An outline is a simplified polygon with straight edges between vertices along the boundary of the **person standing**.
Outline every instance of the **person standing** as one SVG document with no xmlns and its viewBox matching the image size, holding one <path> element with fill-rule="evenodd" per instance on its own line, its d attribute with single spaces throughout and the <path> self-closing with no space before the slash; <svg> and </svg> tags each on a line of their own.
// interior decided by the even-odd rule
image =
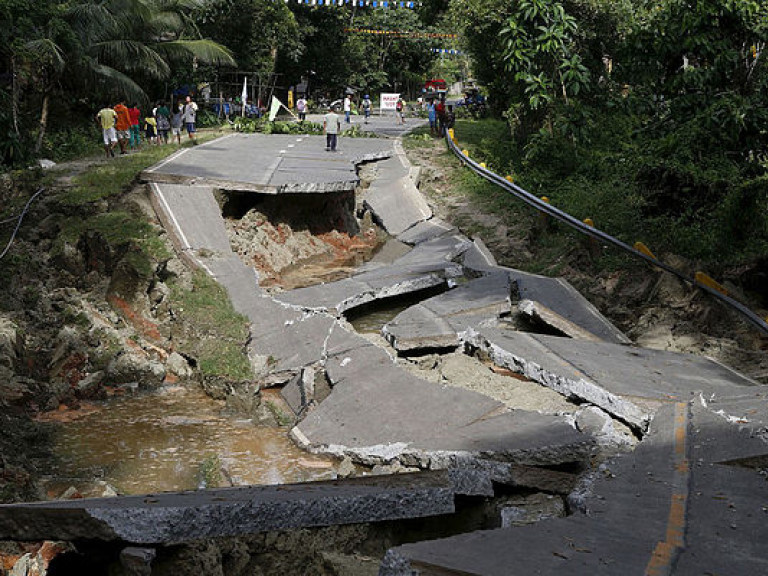
<svg viewBox="0 0 768 576">
<path fill-rule="evenodd" d="M 170 120 L 170 112 L 165 104 L 164 100 L 161 100 L 156 108 L 155 115 L 157 121 L 158 139 L 158 144 L 162 139 L 162 143 L 167 144 L 168 142 L 168 133 L 171 127 Z"/>
<path fill-rule="evenodd" d="M 192 140 L 195 145 L 197 142 L 195 138 L 196 126 L 196 115 L 198 108 L 197 104 L 192 100 L 191 96 L 187 96 L 185 103 L 182 108 L 182 120 L 186 128 L 190 140 Z"/>
<path fill-rule="evenodd" d="M 127 154 L 128 144 L 130 140 L 131 122 L 130 114 L 122 99 L 114 108 L 114 111 L 116 115 L 116 120 L 115 124 L 116 134 L 122 155 Z"/>
<path fill-rule="evenodd" d="M 427 109 L 428 117 L 430 128 L 430 133 L 433 137 L 437 132 L 437 119 L 435 105 L 433 100 L 430 100 L 427 104 Z"/>
<path fill-rule="evenodd" d="M 402 97 L 399 97 L 396 106 L 396 111 L 397 115 L 398 123 L 403 124 L 405 121 L 404 117 L 405 113 L 405 102 Z"/>
<path fill-rule="evenodd" d="M 330 108 L 328 113 L 324 115 L 323 122 L 323 128 L 326 135 L 326 150 L 334 152 L 336 151 L 338 135 L 340 131 L 340 118 L 333 108 Z"/>
<path fill-rule="evenodd" d="M 372 108 L 372 103 L 368 94 L 366 94 L 362 102 L 362 106 L 364 113 L 364 119 L 365 117 L 364 123 L 367 124 L 371 114 Z"/>
<path fill-rule="evenodd" d="M 299 121 L 301 122 L 305 121 L 306 117 L 307 107 L 307 101 L 302 94 L 299 98 L 296 103 L 296 107 L 298 112 Z"/>
<path fill-rule="evenodd" d="M 157 135 L 157 122 L 155 116 L 147 116 L 144 118 L 145 136 L 148 144 L 158 144 Z"/>
<path fill-rule="evenodd" d="M 171 126 L 171 134 L 176 137 L 178 145 L 181 145 L 181 133 L 183 121 L 182 122 L 181 104 L 175 106 L 173 115 L 172 115 L 170 120 Z"/>
<path fill-rule="evenodd" d="M 131 121 L 129 148 L 139 150 L 141 142 L 140 132 L 141 114 L 138 107 L 138 103 L 134 103 L 129 109 L 129 113 Z"/>
<path fill-rule="evenodd" d="M 114 157 L 114 148 L 118 141 L 115 128 L 116 116 L 115 110 L 107 106 L 100 110 L 96 115 L 96 119 L 100 124 L 102 128 L 105 151 L 107 157 Z"/>
<path fill-rule="evenodd" d="M 344 100 L 343 104 L 343 108 L 345 116 L 345 121 L 348 125 L 351 121 L 350 119 L 351 111 L 351 97 L 348 93 Z"/>
<path fill-rule="evenodd" d="M 435 106 L 437 118 L 438 136 L 444 136 L 445 132 L 446 114 L 446 110 L 445 101 L 441 98 Z"/>
</svg>

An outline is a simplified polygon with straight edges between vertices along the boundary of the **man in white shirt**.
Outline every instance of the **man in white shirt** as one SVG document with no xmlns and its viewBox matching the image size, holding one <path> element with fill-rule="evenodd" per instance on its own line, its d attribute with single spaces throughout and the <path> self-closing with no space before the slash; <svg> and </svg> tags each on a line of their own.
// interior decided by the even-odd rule
<svg viewBox="0 0 768 576">
<path fill-rule="evenodd" d="M 299 120 L 302 123 L 306 118 L 307 101 L 302 94 L 298 100 L 297 99 L 296 106 L 298 112 Z"/>
<path fill-rule="evenodd" d="M 340 118 L 333 108 L 330 108 L 328 113 L 324 115 L 323 122 L 323 128 L 326 135 L 326 151 L 336 151 L 337 142 L 337 138 L 340 131 Z"/>
<path fill-rule="evenodd" d="M 190 139 L 196 144 L 195 136 L 196 128 L 195 126 L 196 122 L 196 115 L 198 108 L 197 104 L 192 100 L 190 96 L 187 96 L 185 104 L 181 107 L 182 119 L 184 123 Z"/>
<path fill-rule="evenodd" d="M 350 123 L 351 105 L 351 96 L 347 94 L 344 100 L 344 104 L 345 122 L 349 124 Z"/>
</svg>

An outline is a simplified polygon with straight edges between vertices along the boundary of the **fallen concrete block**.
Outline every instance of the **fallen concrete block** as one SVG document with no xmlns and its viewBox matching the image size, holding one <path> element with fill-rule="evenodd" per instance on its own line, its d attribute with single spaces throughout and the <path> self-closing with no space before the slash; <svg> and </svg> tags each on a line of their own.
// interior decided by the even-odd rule
<svg viewBox="0 0 768 576">
<path fill-rule="evenodd" d="M 460 285 L 452 290 L 425 300 L 399 314 L 382 328 L 382 333 L 395 349 L 401 352 L 426 349 L 455 347 L 459 345 L 459 332 L 486 319 L 493 319 L 510 310 L 509 296 L 510 284 L 508 274 L 496 272 Z"/>
<path fill-rule="evenodd" d="M 389 476 L 375 476 L 299 484 L 250 487 L 99 499 L 29 503 L 0 506 L 0 539 L 28 541 L 43 540 L 87 540 L 122 541 L 138 545 L 173 544 L 201 539 L 242 535 L 277 530 L 412 518 L 452 513 L 454 509 L 454 483 L 446 473 L 420 473 Z"/>
</svg>

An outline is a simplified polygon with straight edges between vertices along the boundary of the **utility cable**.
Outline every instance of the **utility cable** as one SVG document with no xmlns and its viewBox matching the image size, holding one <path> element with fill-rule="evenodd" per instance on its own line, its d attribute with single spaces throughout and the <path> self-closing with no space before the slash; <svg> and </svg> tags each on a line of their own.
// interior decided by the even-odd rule
<svg viewBox="0 0 768 576">
<path fill-rule="evenodd" d="M 461 151 L 450 136 L 446 134 L 445 138 L 449 148 L 460 160 L 478 175 L 504 189 L 533 208 L 564 223 L 578 231 L 600 241 L 611 244 L 632 255 L 642 259 L 652 266 L 659 268 L 674 275 L 693 286 L 702 289 L 722 302 L 730 308 L 738 312 L 763 333 L 768 334 L 768 322 L 743 304 L 714 287 L 702 282 L 695 276 L 691 276 L 643 252 L 600 230 L 581 221 L 569 214 L 552 206 L 547 202 L 526 191 L 518 185 L 495 173 L 471 159 Z"/>
<path fill-rule="evenodd" d="M 24 208 L 18 218 L 16 225 L 12 234 L 5 248 L 0 255 L 0 259 L 4 258 L 9 251 L 12 244 L 20 227 L 24 217 L 28 210 L 32 202 L 41 194 L 45 191 L 45 188 L 40 188 L 27 202 Z"/>
</svg>

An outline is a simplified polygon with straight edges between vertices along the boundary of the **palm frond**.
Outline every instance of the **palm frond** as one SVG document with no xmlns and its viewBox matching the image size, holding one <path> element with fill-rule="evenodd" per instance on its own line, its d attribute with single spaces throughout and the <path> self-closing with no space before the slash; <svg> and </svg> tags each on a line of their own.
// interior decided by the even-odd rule
<svg viewBox="0 0 768 576">
<path fill-rule="evenodd" d="M 45 38 L 41 39 L 33 40 L 25 43 L 25 47 L 33 57 L 37 59 L 39 63 L 51 65 L 55 70 L 60 71 L 65 67 L 66 61 L 62 50 L 51 38 Z"/>
<path fill-rule="evenodd" d="M 91 62 L 91 73 L 100 80 L 110 83 L 108 91 L 113 92 L 119 96 L 124 96 L 130 100 L 143 101 L 147 99 L 147 95 L 144 91 L 136 82 L 126 75 L 118 70 L 102 64 Z"/>
<path fill-rule="evenodd" d="M 153 77 L 162 79 L 167 77 L 170 73 L 170 67 L 160 54 L 150 46 L 140 41 L 120 39 L 94 44 L 92 48 L 92 53 L 101 62 L 109 65 L 116 69 L 128 71 L 141 70 Z"/>
<path fill-rule="evenodd" d="M 162 42 L 154 45 L 155 49 L 171 60 L 178 60 L 187 57 L 192 56 L 205 63 L 214 64 L 235 66 L 236 63 L 230 50 L 223 46 L 211 40 L 201 39 L 203 40 L 180 40 L 168 42 Z"/>
<path fill-rule="evenodd" d="M 159 35 L 171 32 L 175 33 L 181 29 L 183 25 L 183 21 L 181 17 L 177 12 L 171 11 L 163 11 L 155 13 L 149 25 Z"/>
</svg>

